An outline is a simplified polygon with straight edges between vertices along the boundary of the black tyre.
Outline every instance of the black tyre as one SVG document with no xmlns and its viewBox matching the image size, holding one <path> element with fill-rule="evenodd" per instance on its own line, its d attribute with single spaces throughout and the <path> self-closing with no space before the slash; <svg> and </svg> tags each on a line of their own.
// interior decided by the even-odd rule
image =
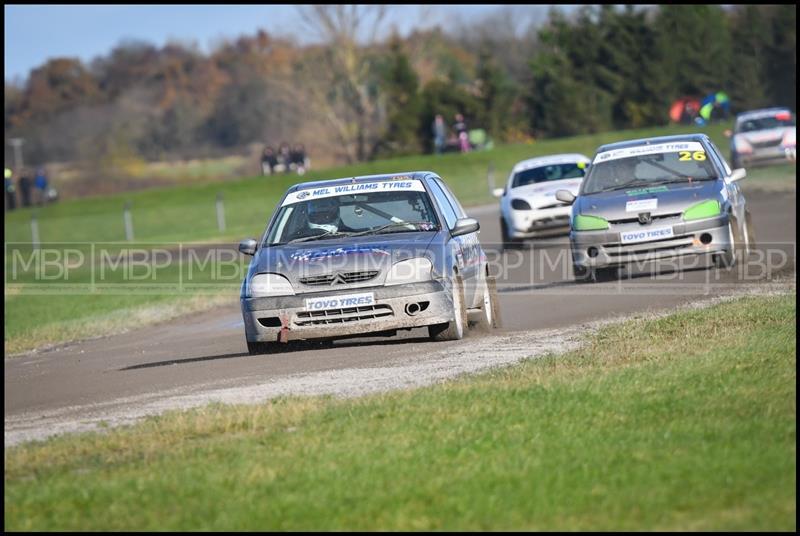
<svg viewBox="0 0 800 536">
<path fill-rule="evenodd" d="M 731 154 L 731 165 L 733 169 L 737 169 L 743 167 L 740 159 L 738 155 L 735 152 Z"/>
<path fill-rule="evenodd" d="M 500 220 L 500 224 L 502 240 L 502 245 L 503 249 L 514 249 L 519 248 L 523 241 L 511 238 L 509 233 L 505 222 L 501 216 Z"/>
<path fill-rule="evenodd" d="M 263 342 L 253 342 L 247 341 L 247 345 L 248 351 L 250 355 L 254 355 L 271 353 L 275 353 L 275 343 Z"/>
<path fill-rule="evenodd" d="M 501 327 L 501 322 L 499 314 L 499 303 L 497 295 L 496 280 L 493 276 L 486 276 L 483 291 L 483 304 L 481 308 L 481 314 L 477 324 L 477 328 L 484 332 L 488 332 L 492 329 L 496 329 Z"/>
<path fill-rule="evenodd" d="M 619 268 L 615 266 L 613 267 L 596 268 L 594 271 L 594 280 L 597 282 L 605 282 L 614 281 L 618 280 L 619 276 Z"/>
<path fill-rule="evenodd" d="M 463 281 L 460 275 L 456 274 L 452 283 L 452 289 L 454 320 L 450 322 L 431 326 L 428 327 L 430 338 L 437 341 L 442 341 L 459 340 L 463 338 L 467 329 L 468 323 L 467 312 L 464 294 L 464 288 Z"/>
<path fill-rule="evenodd" d="M 729 249 L 722 253 L 717 253 L 712 256 L 712 261 L 717 268 L 724 269 L 728 269 L 733 267 L 741 256 L 739 252 L 740 250 L 740 243 L 739 234 L 737 230 L 738 225 L 734 217 L 732 215 L 729 219 L 728 229 L 730 246 Z"/>
</svg>

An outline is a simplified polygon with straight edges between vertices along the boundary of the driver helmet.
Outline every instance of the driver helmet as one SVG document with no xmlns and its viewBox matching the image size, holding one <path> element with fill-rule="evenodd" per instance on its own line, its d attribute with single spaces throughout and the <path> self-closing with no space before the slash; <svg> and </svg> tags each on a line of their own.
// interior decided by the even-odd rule
<svg viewBox="0 0 800 536">
<path fill-rule="evenodd" d="M 315 228 L 321 228 L 326 230 L 330 230 L 334 232 L 338 229 L 339 215 L 339 201 L 335 198 L 323 198 L 309 201 L 308 212 L 308 219 L 310 227 Z"/>
</svg>

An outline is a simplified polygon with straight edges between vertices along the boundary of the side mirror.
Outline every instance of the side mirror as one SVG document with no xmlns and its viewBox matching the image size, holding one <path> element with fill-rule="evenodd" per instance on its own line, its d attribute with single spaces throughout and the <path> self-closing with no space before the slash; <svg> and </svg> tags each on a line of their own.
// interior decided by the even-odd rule
<svg viewBox="0 0 800 536">
<path fill-rule="evenodd" d="M 735 182 L 745 178 L 746 176 L 746 170 L 743 168 L 736 168 L 738 169 L 734 169 L 730 176 L 729 181 L 730 182 Z"/>
<path fill-rule="evenodd" d="M 567 190 L 563 189 L 556 191 L 555 196 L 557 200 L 569 205 L 573 204 L 576 198 L 571 192 Z"/>
<path fill-rule="evenodd" d="M 466 217 L 468 218 L 462 218 L 457 220 L 454 227 L 451 231 L 451 236 L 458 236 L 467 234 L 478 231 L 481 228 L 477 219 Z"/>
<path fill-rule="evenodd" d="M 257 248 L 257 244 L 256 240 L 252 239 L 244 239 L 239 244 L 239 251 L 244 254 L 249 255 L 254 255 Z"/>
<path fill-rule="evenodd" d="M 492 192 L 493 196 L 497 198 L 498 198 L 502 197 L 505 193 L 505 189 L 501 188 L 495 188 Z"/>
</svg>

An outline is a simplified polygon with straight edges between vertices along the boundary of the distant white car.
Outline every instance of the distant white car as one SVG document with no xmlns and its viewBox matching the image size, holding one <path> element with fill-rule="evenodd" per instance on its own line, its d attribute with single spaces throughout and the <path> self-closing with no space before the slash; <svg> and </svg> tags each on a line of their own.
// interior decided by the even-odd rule
<svg viewBox="0 0 800 536">
<path fill-rule="evenodd" d="M 788 161 L 792 162 L 796 161 L 796 116 L 787 108 L 769 108 L 741 113 L 737 117 L 731 141 L 731 164 L 733 168 L 750 167 L 757 164 L 767 164 Z"/>
<path fill-rule="evenodd" d="M 505 188 L 494 190 L 494 196 L 500 198 L 501 215 L 500 222 L 504 247 L 518 245 L 525 239 L 547 237 L 569 233 L 571 206 L 556 199 L 555 194 L 557 190 L 569 190 L 576 196 L 591 159 L 581 154 L 561 154 L 534 158 L 522 161 L 516 164 L 510 174 Z"/>
</svg>

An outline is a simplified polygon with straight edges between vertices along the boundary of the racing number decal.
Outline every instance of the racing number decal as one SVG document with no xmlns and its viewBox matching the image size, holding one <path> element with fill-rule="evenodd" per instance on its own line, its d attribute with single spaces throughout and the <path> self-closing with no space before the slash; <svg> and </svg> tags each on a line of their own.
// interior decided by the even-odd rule
<svg viewBox="0 0 800 536">
<path fill-rule="evenodd" d="M 696 151 L 692 152 L 688 151 L 679 151 L 679 161 L 689 161 L 693 160 L 702 161 L 706 160 L 706 156 L 704 151 Z"/>
</svg>

